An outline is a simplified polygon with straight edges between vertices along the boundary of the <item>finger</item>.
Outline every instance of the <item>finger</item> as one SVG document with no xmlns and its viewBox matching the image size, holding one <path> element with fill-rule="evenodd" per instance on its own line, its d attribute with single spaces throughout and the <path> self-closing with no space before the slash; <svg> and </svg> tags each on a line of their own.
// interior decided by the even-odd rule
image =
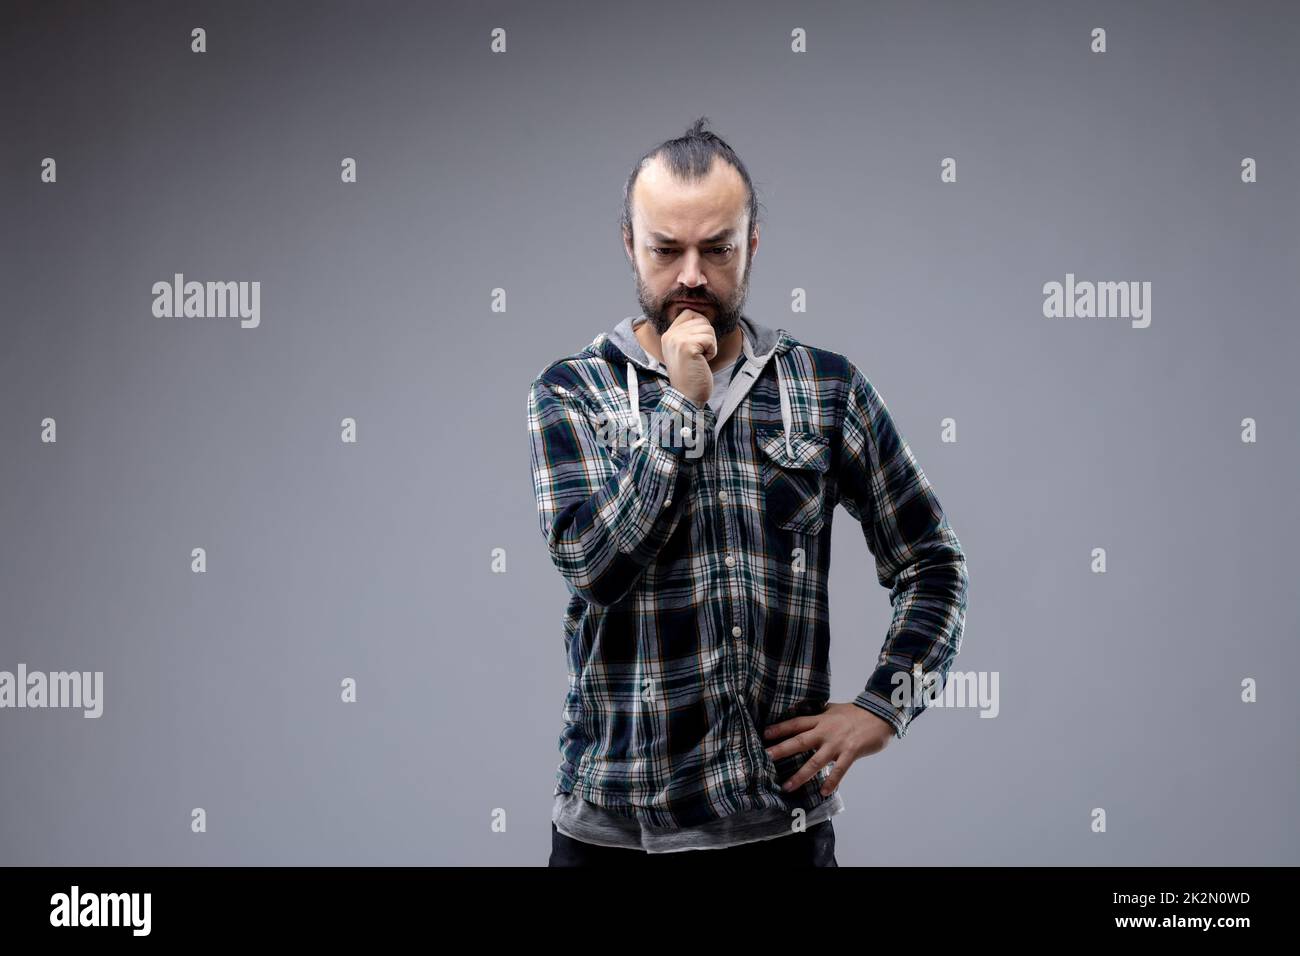
<svg viewBox="0 0 1300 956">
<path fill-rule="evenodd" d="M 689 347 L 692 353 L 711 360 L 713 356 L 711 353 L 716 352 L 716 345 L 712 343 L 706 338 L 700 337 L 689 340 Z"/>
<path fill-rule="evenodd" d="M 832 758 L 833 765 L 823 781 L 820 791 L 822 796 L 829 796 L 838 788 L 853 760 L 851 756 L 846 753 L 842 753 Z"/>
<path fill-rule="evenodd" d="M 817 747 L 818 743 L 809 730 L 798 734 L 768 748 L 767 752 L 773 760 L 781 759 L 785 757 L 813 750 Z"/>
<path fill-rule="evenodd" d="M 682 343 L 697 344 L 706 344 L 712 341 L 716 343 L 716 338 L 713 333 L 711 328 L 701 328 L 699 329 L 687 329 L 682 331 L 678 337 L 678 341 Z"/>
<path fill-rule="evenodd" d="M 687 328 L 677 332 L 670 341 L 675 341 L 679 346 L 690 345 L 702 345 L 710 341 L 714 337 L 711 328 Z"/>
<path fill-rule="evenodd" d="M 712 326 L 707 317 L 696 311 L 687 308 L 679 311 L 670 324 L 668 328 L 674 328 L 691 325 L 697 323 L 704 323 Z"/>
<path fill-rule="evenodd" d="M 809 780 L 828 762 L 833 758 L 835 749 L 828 743 L 815 753 L 782 785 L 782 791 L 792 791 L 801 786 Z"/>
<path fill-rule="evenodd" d="M 689 318 L 682 319 L 688 314 L 684 313 L 672 325 L 669 330 L 676 337 L 683 341 L 702 341 L 711 339 L 716 340 L 716 335 L 712 323 L 706 318 L 697 314 L 691 314 Z"/>
<path fill-rule="evenodd" d="M 809 715 L 791 718 L 769 725 L 764 729 L 763 738 L 773 740 L 792 734 L 801 732 L 815 727 L 817 723 L 816 716 Z"/>
</svg>

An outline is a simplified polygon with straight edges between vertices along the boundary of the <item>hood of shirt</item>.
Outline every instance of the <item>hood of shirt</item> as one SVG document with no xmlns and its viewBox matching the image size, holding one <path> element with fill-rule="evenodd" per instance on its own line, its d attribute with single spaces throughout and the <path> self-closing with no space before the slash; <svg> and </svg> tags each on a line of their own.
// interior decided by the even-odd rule
<svg viewBox="0 0 1300 956">
<path fill-rule="evenodd" d="M 719 430 L 726 419 L 769 363 L 775 367 L 786 446 L 789 452 L 792 414 L 781 356 L 798 343 L 786 330 L 766 326 L 743 314 L 738 319 L 741 328 L 744 363 L 735 378 L 722 413 L 718 415 L 715 430 Z M 635 334 L 633 326 L 645 317 L 638 315 L 625 317 L 610 331 L 600 333 L 585 351 L 602 355 L 610 361 L 625 363 L 627 372 L 627 393 L 633 421 L 639 421 L 639 371 L 668 378 L 667 367 L 645 351 Z"/>
</svg>

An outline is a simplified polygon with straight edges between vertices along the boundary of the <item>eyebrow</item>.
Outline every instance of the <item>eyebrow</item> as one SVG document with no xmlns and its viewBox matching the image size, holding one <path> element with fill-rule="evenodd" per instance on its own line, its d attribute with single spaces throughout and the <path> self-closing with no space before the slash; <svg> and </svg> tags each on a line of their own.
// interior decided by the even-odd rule
<svg viewBox="0 0 1300 956">
<path fill-rule="evenodd" d="M 703 240 L 703 244 L 710 244 L 720 242 L 729 238 L 733 235 L 734 229 L 726 229 Z M 678 244 L 676 240 L 664 234 L 657 232 L 652 232 L 650 236 L 653 241 L 661 243 L 672 244 Z"/>
</svg>

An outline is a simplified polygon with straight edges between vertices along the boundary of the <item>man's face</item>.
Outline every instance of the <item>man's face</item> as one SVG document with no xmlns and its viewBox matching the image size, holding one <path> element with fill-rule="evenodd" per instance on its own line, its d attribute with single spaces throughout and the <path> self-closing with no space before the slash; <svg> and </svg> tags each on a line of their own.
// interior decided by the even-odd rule
<svg viewBox="0 0 1300 956">
<path fill-rule="evenodd" d="M 745 242 L 748 225 L 748 193 L 737 170 L 716 158 L 707 176 L 697 183 L 678 182 L 657 157 L 642 170 L 634 187 L 632 199 L 633 236 L 624 235 L 625 248 L 633 265 L 640 308 L 661 336 L 683 309 L 691 309 L 709 318 L 719 339 L 735 330 L 747 295 L 750 268 L 758 243 L 757 231 Z"/>
</svg>

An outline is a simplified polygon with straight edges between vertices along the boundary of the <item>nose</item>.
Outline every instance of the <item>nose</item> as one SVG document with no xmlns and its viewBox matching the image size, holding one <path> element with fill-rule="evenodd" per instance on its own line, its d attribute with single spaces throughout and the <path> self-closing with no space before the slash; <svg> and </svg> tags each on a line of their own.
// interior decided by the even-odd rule
<svg viewBox="0 0 1300 956">
<path fill-rule="evenodd" d="M 692 290 L 692 294 L 696 287 L 704 284 L 705 279 L 701 266 L 701 258 L 697 250 L 691 249 L 683 256 L 681 269 L 677 277 L 678 286 Z"/>
</svg>

